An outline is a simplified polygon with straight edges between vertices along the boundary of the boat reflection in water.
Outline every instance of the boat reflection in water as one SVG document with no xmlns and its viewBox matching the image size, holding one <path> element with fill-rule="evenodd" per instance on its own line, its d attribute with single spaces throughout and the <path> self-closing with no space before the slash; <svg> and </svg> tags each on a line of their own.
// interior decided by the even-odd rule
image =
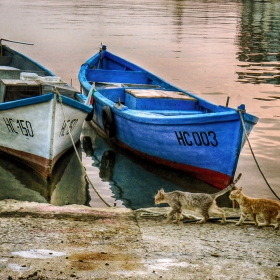
<svg viewBox="0 0 280 280">
<path fill-rule="evenodd" d="M 84 176 L 83 170 L 73 149 L 71 149 L 57 162 L 53 174 L 52 179 L 48 180 L 43 179 L 40 175 L 27 166 L 15 160 L 8 157 L 4 154 L 1 154 L 0 163 L 0 200 L 7 199 L 13 199 L 25 201 L 33 201 L 43 203 L 50 203 L 54 205 L 62 205 L 73 204 L 88 205 L 89 198 L 88 193 L 88 184 Z"/>
<path fill-rule="evenodd" d="M 131 154 L 112 144 L 110 140 L 102 135 L 89 123 L 85 122 L 82 133 L 81 143 L 77 148 L 91 182 L 105 201 L 111 205 L 133 209 L 137 209 L 147 207 L 154 207 L 154 196 L 161 187 L 167 192 L 177 190 L 193 192 L 200 192 L 213 193 L 219 191 L 215 187 L 211 186 L 206 183 L 186 175 L 184 172 L 177 171 L 148 162 Z M 2 154 L 0 158 L 0 200 L 7 199 L 13 199 L 25 201 L 33 201 L 43 203 L 50 203 L 58 206 L 72 204 L 86 205 L 93 207 L 107 207 L 96 194 L 85 178 L 84 169 L 81 165 L 73 148 L 58 160 L 53 173 L 52 179 L 48 180 L 43 179 L 39 174 L 27 166 Z M 218 198 L 218 205 L 226 207 L 231 206 L 228 194 Z M 162 204 L 163 207 L 168 205 Z"/>
<path fill-rule="evenodd" d="M 88 157 L 92 157 L 93 163 L 91 164 L 99 169 L 99 176 L 101 180 L 108 183 L 113 196 L 116 201 L 121 201 L 122 205 L 127 208 L 136 209 L 147 207 L 154 207 L 154 196 L 161 187 L 167 192 L 177 190 L 192 192 L 197 192 L 216 193 L 218 189 L 206 183 L 186 175 L 184 172 L 176 171 L 166 167 L 159 166 L 136 157 L 113 144 L 110 140 L 103 135 L 101 131 L 90 123 L 85 123 L 82 132 L 83 136 L 82 140 L 83 148 Z M 219 205 L 225 207 L 230 207 L 231 205 L 227 194 L 217 199 Z M 163 204 L 162 206 L 168 206 Z"/>
</svg>

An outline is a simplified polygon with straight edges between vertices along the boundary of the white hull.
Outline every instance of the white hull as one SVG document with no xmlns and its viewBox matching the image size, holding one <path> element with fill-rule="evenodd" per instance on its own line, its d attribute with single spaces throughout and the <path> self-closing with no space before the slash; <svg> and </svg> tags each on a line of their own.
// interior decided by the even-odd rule
<svg viewBox="0 0 280 280">
<path fill-rule="evenodd" d="M 77 102 L 63 96 L 63 105 L 64 115 L 61 105 L 58 101 L 54 92 L 46 95 L 28 99 L 15 101 L 9 104 L 11 108 L 6 108 L 7 103 L 0 104 L 0 131 L 1 135 L 0 150 L 1 150 L 21 160 L 29 165 L 34 169 L 47 178 L 51 177 L 52 170 L 59 157 L 67 150 L 73 146 L 66 124 L 67 121 L 72 136 L 75 143 L 79 141 L 82 127 L 84 120 L 88 112 L 72 105 Z"/>
</svg>

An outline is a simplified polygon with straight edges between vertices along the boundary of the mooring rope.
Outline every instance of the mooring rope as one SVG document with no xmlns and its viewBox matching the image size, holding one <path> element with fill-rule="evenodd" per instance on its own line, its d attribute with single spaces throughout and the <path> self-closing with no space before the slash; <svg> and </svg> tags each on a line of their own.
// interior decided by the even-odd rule
<svg viewBox="0 0 280 280">
<path fill-rule="evenodd" d="M 268 182 L 263 172 L 262 171 L 258 162 L 251 146 L 248 136 L 244 121 L 242 113 L 243 112 L 245 111 L 243 110 L 238 109 L 237 111 L 239 112 L 240 117 L 242 124 L 242 125 L 246 138 L 247 141 L 252 154 L 256 164 L 264 180 L 271 191 L 279 201 L 280 199 L 276 193 L 274 191 Z"/>
<path fill-rule="evenodd" d="M 75 143 L 73 138 L 68 124 L 66 118 L 63 106 L 62 98 L 59 92 L 55 86 L 53 89 L 53 91 L 56 95 L 57 94 L 59 102 L 60 103 L 64 118 L 68 132 L 69 135 L 77 157 L 82 168 L 83 168 L 85 175 L 86 178 L 88 182 L 92 187 L 95 192 L 98 196 L 104 203 L 106 205 L 109 207 L 111 207 L 102 197 L 96 189 L 92 183 L 88 175 L 87 174 L 86 169 L 83 164 L 81 160 L 77 150 L 76 147 Z"/>
</svg>

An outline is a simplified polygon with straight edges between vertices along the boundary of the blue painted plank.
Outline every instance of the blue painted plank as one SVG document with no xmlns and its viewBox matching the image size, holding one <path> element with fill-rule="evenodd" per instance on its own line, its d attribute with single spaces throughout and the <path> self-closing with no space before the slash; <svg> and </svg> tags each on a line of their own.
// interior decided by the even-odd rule
<svg viewBox="0 0 280 280">
<path fill-rule="evenodd" d="M 148 82 L 147 78 L 147 74 L 140 71 L 131 71 L 111 70 L 90 69 L 89 68 L 86 72 L 87 79 L 88 81 L 103 82 L 125 83 L 145 84 Z"/>
</svg>

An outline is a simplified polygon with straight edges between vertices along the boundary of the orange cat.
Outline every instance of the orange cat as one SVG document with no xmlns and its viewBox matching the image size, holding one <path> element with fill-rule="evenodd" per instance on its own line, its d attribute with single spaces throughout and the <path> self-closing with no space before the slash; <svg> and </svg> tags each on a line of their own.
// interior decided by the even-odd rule
<svg viewBox="0 0 280 280">
<path fill-rule="evenodd" d="M 242 211 L 239 222 L 235 225 L 241 225 L 244 221 L 247 215 L 250 214 L 254 220 L 256 225 L 260 227 L 262 226 L 266 226 L 270 225 L 273 220 L 276 221 L 275 229 L 279 229 L 280 215 L 280 204 L 276 201 L 267 199 L 257 198 L 251 198 L 247 196 L 242 192 L 242 188 L 232 191 L 229 197 L 232 200 L 236 200 L 239 204 Z M 260 224 L 256 216 L 259 216 L 263 218 L 265 222 Z"/>
</svg>

